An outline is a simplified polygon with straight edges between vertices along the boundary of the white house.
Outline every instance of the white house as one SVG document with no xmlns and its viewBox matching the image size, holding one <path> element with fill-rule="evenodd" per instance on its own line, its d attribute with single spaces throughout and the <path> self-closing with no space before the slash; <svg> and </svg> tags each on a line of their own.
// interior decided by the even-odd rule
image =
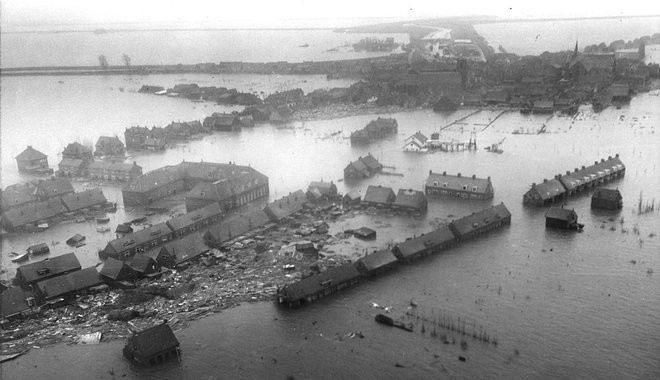
<svg viewBox="0 0 660 380">
<path fill-rule="evenodd" d="M 405 140 L 405 144 L 402 150 L 409 152 L 426 152 L 428 149 L 426 144 L 428 140 L 428 138 L 422 134 L 419 131 L 413 135 L 409 137 Z"/>
</svg>

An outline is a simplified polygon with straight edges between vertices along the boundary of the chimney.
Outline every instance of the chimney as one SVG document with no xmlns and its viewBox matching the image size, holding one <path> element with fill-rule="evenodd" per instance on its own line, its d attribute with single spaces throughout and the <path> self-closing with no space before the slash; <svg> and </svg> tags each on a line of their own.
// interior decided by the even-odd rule
<svg viewBox="0 0 660 380">
<path fill-rule="evenodd" d="M 137 166 L 137 165 L 136 161 L 133 161 L 133 165 L 136 166 Z"/>
<path fill-rule="evenodd" d="M 603 159 L 601 159 L 601 163 L 604 163 L 606 161 Z"/>
<path fill-rule="evenodd" d="M 532 188 L 535 188 L 536 187 L 536 183 L 532 183 Z"/>
<path fill-rule="evenodd" d="M 461 177 L 461 173 L 459 172 L 457 175 L 457 177 Z"/>
<path fill-rule="evenodd" d="M 608 156 L 608 160 L 611 160 L 612 158 L 612 156 Z"/>
<path fill-rule="evenodd" d="M 575 168 L 574 171 L 577 172 L 578 172 L 578 168 Z"/>
<path fill-rule="evenodd" d="M 429 169 L 429 175 L 433 174 L 431 169 L 430 171 Z"/>
<path fill-rule="evenodd" d="M 614 155 L 616 156 L 614 157 L 619 158 L 619 154 L 618 153 Z"/>
<path fill-rule="evenodd" d="M 566 175 L 569 175 L 571 172 L 570 171 L 566 171 Z"/>
<path fill-rule="evenodd" d="M 476 177 L 476 176 L 474 173 L 472 176 L 473 181 L 475 179 Z"/>
<path fill-rule="evenodd" d="M 583 171 L 584 169 L 585 171 L 585 166 L 584 165 L 581 167 Z"/>
<path fill-rule="evenodd" d="M 598 161 L 596 161 L 595 160 L 594 165 L 597 165 L 598 163 Z"/>
<path fill-rule="evenodd" d="M 446 171 L 443 171 L 443 176 L 446 176 Z"/>
<path fill-rule="evenodd" d="M 547 183 L 547 179 L 544 178 L 543 181 L 543 183 Z"/>
</svg>

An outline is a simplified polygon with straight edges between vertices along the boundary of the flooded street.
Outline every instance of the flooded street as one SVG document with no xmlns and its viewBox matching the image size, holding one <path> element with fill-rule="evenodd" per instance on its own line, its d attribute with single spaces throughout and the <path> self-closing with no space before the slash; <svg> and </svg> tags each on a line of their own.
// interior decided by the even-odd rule
<svg viewBox="0 0 660 380">
<path fill-rule="evenodd" d="M 504 202 L 512 214 L 511 226 L 417 262 L 299 310 L 283 310 L 270 303 L 248 304 L 204 319 L 177 333 L 182 345 L 184 362 L 138 373 L 121 357 L 121 340 L 90 347 L 60 345 L 38 350 L 0 366 L 6 378 L 44 378 L 54 371 L 72 377 L 204 378 L 211 375 L 230 378 L 335 377 L 385 378 L 478 377 L 513 378 L 656 378 L 660 376 L 660 236 L 660 167 L 660 97 L 656 93 L 639 95 L 620 109 L 611 107 L 596 115 L 585 106 L 575 118 L 484 110 L 452 125 L 474 109 L 441 114 L 426 110 L 377 115 L 397 118 L 399 134 L 365 147 L 352 147 L 348 136 L 378 116 L 364 115 L 332 120 L 296 122 L 284 126 L 262 125 L 236 133 L 215 133 L 156 154 L 137 154 L 130 158 L 147 170 L 185 161 L 233 162 L 254 167 L 269 177 L 271 200 L 305 187 L 313 180 L 335 181 L 340 192 L 363 191 L 371 184 L 421 190 L 429 171 L 492 178 L 495 194 L 492 204 Z M 165 125 L 174 120 L 187 121 L 232 108 L 135 93 L 141 84 L 166 85 L 195 82 L 270 93 L 277 89 L 301 87 L 307 92 L 310 88 L 348 86 L 351 81 L 327 81 L 324 77 L 203 76 L 174 75 L 139 78 L 65 78 L 2 78 L 2 187 L 28 179 L 18 175 L 13 157 L 29 143 L 48 155 L 51 168 L 60 161 L 59 152 L 72 140 L 93 142 L 101 135 L 123 135 L 124 128 L 133 125 Z M 590 210 L 590 192 L 567 199 L 565 207 L 574 208 L 585 227 L 582 233 L 545 230 L 543 208 L 523 208 L 522 197 L 532 183 L 618 153 L 626 168 L 626 176 L 605 186 L 621 190 L 624 206 L 619 212 L 598 212 Z M 326 249 L 356 259 L 369 251 L 420 233 L 491 204 L 452 199 L 430 199 L 428 214 L 418 217 L 378 212 L 343 217 L 329 228 L 331 234 L 363 225 L 377 230 L 377 241 L 343 240 Z M 374 303 L 391 307 L 391 317 L 402 317 L 413 299 L 420 305 L 413 312 L 431 319 L 447 316 L 481 326 L 498 339 L 497 347 L 469 340 L 466 350 L 426 333 L 395 330 L 373 323 Z M 115 236 L 96 232 L 93 221 L 82 223 L 60 223 L 38 234 L 9 234 L 2 237 L 2 264 L 6 278 L 13 276 L 15 266 L 6 253 L 23 251 L 31 243 L 60 241 L 51 248 L 51 257 L 73 250 L 63 242 L 76 232 L 87 236 L 87 245 L 74 250 L 84 268 L 100 262 L 96 252 Z M 438 131 L 442 139 L 467 142 L 474 130 L 479 150 L 465 152 L 421 154 L 402 152 L 405 139 L 419 130 L 427 136 Z M 343 183 L 343 168 L 352 160 L 370 153 L 400 176 L 382 174 L 355 184 Z M 138 210 L 124 209 L 119 187 L 104 186 L 104 195 L 120 205 L 116 214 L 110 214 L 110 227 L 142 215 Z M 655 212 L 638 215 L 637 202 L 656 203 Z M 489 153 L 484 147 L 502 141 L 503 154 Z M 153 224 L 170 217 L 163 213 L 149 218 Z M 350 332 L 363 332 L 365 339 L 346 337 Z M 532 134 L 546 124 L 546 134 Z M 77 190 L 94 184 L 74 183 Z M 457 361 L 458 354 L 467 357 L 467 364 Z"/>
</svg>

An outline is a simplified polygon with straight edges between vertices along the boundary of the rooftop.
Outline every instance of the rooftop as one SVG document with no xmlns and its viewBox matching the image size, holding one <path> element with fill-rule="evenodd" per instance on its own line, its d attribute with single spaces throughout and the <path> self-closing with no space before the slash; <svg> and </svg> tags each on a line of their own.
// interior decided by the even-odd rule
<svg viewBox="0 0 660 380">
<path fill-rule="evenodd" d="M 74 253 L 70 253 L 62 255 L 47 258 L 43 260 L 24 265 L 17 268 L 17 275 L 20 273 L 23 279 L 24 283 L 28 284 L 38 281 L 43 278 L 51 277 L 68 271 L 79 270 L 81 267 L 80 263 Z"/>
<path fill-rule="evenodd" d="M 486 178 L 479 178 L 474 175 L 470 177 L 468 176 L 462 176 L 460 172 L 456 175 L 446 174 L 447 172 L 439 173 L 430 172 L 429 176 L 426 181 L 426 187 L 446 188 L 450 190 L 466 190 L 479 193 L 486 193 L 487 189 L 491 182 L 490 177 Z M 467 189 L 463 188 L 467 185 Z"/>
<path fill-rule="evenodd" d="M 321 273 L 310 276 L 292 284 L 287 285 L 285 288 L 287 298 L 292 301 L 303 299 L 307 296 L 317 293 L 328 287 L 346 282 L 361 276 L 353 264 L 348 263 L 338 267 L 330 268 Z"/>
<path fill-rule="evenodd" d="M 404 258 L 409 257 L 426 250 L 431 249 L 441 244 L 456 240 L 454 235 L 448 226 L 444 226 L 431 232 L 398 244 L 398 250 Z"/>
</svg>

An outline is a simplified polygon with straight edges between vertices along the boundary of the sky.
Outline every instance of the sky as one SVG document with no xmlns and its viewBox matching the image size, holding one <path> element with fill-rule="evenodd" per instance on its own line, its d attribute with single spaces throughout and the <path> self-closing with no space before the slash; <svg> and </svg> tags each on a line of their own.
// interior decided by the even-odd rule
<svg viewBox="0 0 660 380">
<path fill-rule="evenodd" d="M 555 0 L 548 2 L 539 2 L 526 0 L 494 1 L 475 0 L 469 1 L 410 0 L 392 1 L 383 0 L 375 1 L 337 0 L 326 1 L 294 0 L 211 1 L 193 0 L 178 1 L 162 0 L 111 0 L 101 1 L 79 0 L 0 0 L 0 27 L 7 28 L 15 26 L 44 25 L 122 24 L 145 23 L 197 24 L 210 27 L 235 26 L 252 27 L 276 25 L 283 26 L 294 25 L 301 20 L 316 20 L 317 25 L 326 26 L 334 21 L 341 26 L 350 24 L 352 20 L 370 18 L 401 20 L 450 16 L 477 15 L 487 15 L 505 18 L 547 18 L 649 15 L 660 15 L 660 2 L 645 0 L 583 2 L 572 0 Z"/>
</svg>

